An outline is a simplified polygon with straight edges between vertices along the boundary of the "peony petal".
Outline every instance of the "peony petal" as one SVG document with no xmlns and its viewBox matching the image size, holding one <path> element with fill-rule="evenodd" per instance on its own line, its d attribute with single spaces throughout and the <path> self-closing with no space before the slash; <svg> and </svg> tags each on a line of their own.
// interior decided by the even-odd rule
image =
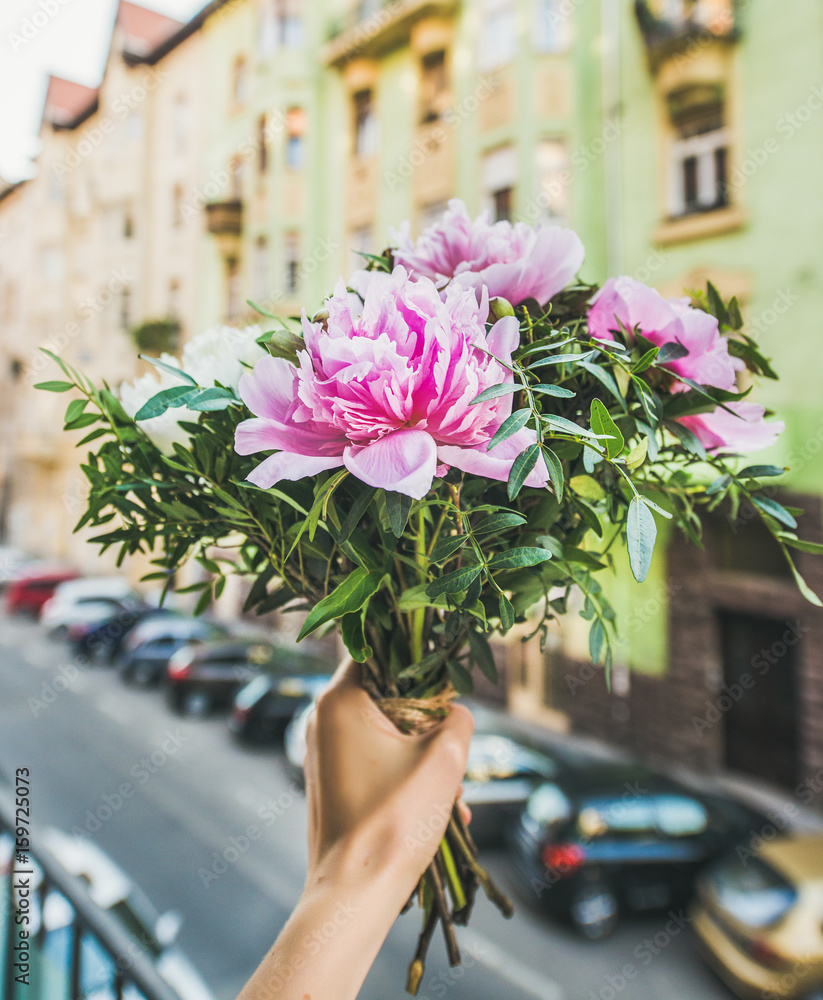
<svg viewBox="0 0 823 1000">
<path fill-rule="evenodd" d="M 719 407 L 711 412 L 680 417 L 677 421 L 692 431 L 710 452 L 725 452 L 746 453 L 766 448 L 774 444 L 778 435 L 785 430 L 785 423 L 781 421 L 764 422 L 765 410 L 763 406 L 745 401 L 735 401 L 727 404 L 732 414 Z"/>
<path fill-rule="evenodd" d="M 437 449 L 433 438 L 425 431 L 414 429 L 402 429 L 393 432 L 363 447 L 348 447 L 344 455 L 344 464 L 353 475 L 368 485 L 402 493 L 416 499 L 422 499 L 430 489 L 437 465 Z"/>
<path fill-rule="evenodd" d="M 238 454 L 245 455 L 276 449 L 311 456 L 342 456 L 344 439 L 341 435 L 331 432 L 325 438 L 316 429 L 298 423 L 282 424 L 278 421 L 261 418 L 251 418 L 240 423 L 235 430 L 235 450 Z"/>
<path fill-rule="evenodd" d="M 239 394 L 242 400 L 255 415 L 284 421 L 287 417 L 288 411 L 295 401 L 296 391 L 295 381 L 296 369 L 292 364 L 284 359 L 265 356 L 256 363 L 252 372 L 243 375 L 239 381 Z"/>
<path fill-rule="evenodd" d="M 441 445 L 437 451 L 438 460 L 465 472 L 507 482 L 515 458 L 530 445 L 536 443 L 536 433 L 532 430 L 524 428 L 488 451 L 488 441 L 473 448 L 462 448 L 457 446 Z M 548 472 L 542 454 L 526 481 L 526 485 L 541 488 L 548 484 Z"/>
<path fill-rule="evenodd" d="M 296 481 L 342 465 L 342 458 L 338 456 L 327 457 L 317 456 L 307 456 L 286 452 L 279 452 L 263 460 L 247 477 L 248 481 L 261 488 L 266 489 L 270 488 L 276 483 L 283 480 Z"/>
</svg>

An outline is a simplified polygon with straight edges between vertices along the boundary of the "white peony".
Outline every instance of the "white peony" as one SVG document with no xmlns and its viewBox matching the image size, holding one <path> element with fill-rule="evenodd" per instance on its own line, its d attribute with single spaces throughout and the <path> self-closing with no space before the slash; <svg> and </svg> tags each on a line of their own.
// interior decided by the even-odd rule
<svg viewBox="0 0 823 1000">
<path fill-rule="evenodd" d="M 196 336 L 183 347 L 182 360 L 167 354 L 162 354 L 160 360 L 189 374 L 201 388 L 211 388 L 217 382 L 236 391 L 241 375 L 267 352 L 255 342 L 262 330 L 257 326 L 249 326 L 242 329 L 217 325 Z M 173 454 L 174 441 L 186 446 L 190 437 L 179 425 L 180 421 L 197 422 L 200 413 L 184 407 L 168 408 L 162 415 L 140 422 L 140 427 L 158 448 L 166 454 Z M 170 373 L 158 369 L 153 373 L 144 374 L 132 382 L 121 384 L 119 394 L 124 411 L 132 418 L 147 401 L 162 390 L 181 385 L 181 380 Z"/>
</svg>

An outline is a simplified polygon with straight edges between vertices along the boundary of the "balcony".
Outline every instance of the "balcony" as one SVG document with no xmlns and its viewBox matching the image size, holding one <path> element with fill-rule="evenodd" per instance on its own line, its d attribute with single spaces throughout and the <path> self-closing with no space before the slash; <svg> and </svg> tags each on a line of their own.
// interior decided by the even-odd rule
<svg viewBox="0 0 823 1000">
<path fill-rule="evenodd" d="M 665 5 L 653 0 L 635 0 L 635 14 L 644 37 L 652 68 L 656 70 L 664 60 L 694 53 L 713 41 L 731 43 L 739 40 L 740 28 L 734 0 L 682 0 L 678 3 Z"/>
<path fill-rule="evenodd" d="M 81 882 L 66 873 L 29 833 L 20 840 L 13 799 L 7 791 L 0 791 L 0 997 L 45 1000 L 60 996 L 112 998 L 141 997 L 145 1000 L 179 1000 L 172 988 L 160 977 L 146 950 L 121 922 L 95 904 Z M 19 986 L 15 978 L 24 975 Z"/>
<path fill-rule="evenodd" d="M 458 5 L 457 0 L 385 0 L 377 3 L 362 2 L 355 4 L 347 16 L 332 25 L 329 31 L 329 40 L 320 54 L 327 65 L 339 67 L 355 57 L 372 58 L 380 57 L 393 48 L 408 43 L 413 25 L 424 16 L 449 16 L 455 13 Z"/>
<path fill-rule="evenodd" d="M 215 236 L 239 236 L 242 231 L 242 222 L 243 210 L 242 201 L 238 199 L 213 203 L 206 204 L 206 229 Z"/>
</svg>

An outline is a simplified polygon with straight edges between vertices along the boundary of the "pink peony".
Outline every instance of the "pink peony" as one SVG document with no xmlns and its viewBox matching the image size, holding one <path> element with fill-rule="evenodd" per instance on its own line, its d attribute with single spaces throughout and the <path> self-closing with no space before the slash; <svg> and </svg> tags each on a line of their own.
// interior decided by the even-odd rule
<svg viewBox="0 0 823 1000">
<path fill-rule="evenodd" d="M 434 477 L 450 466 L 485 477 L 507 480 L 514 458 L 537 437 L 526 428 L 488 452 L 489 439 L 512 410 L 511 394 L 472 407 L 471 401 L 487 387 L 512 380 L 512 375 L 488 351 L 507 364 L 519 342 L 519 323 L 513 316 L 500 319 L 487 334 L 488 298 L 484 291 L 479 304 L 472 290 L 456 287 L 447 290 L 444 299 L 429 279 L 412 280 L 400 266 L 391 274 L 376 274 L 368 284 L 362 310 L 353 305 L 342 280 L 326 304 L 330 315 L 325 325 L 303 319 L 305 345 L 296 367 L 284 359 L 265 357 L 240 381 L 239 395 L 256 417 L 242 422 L 236 430 L 236 450 L 241 454 L 277 450 L 250 473 L 249 480 L 264 489 L 281 480 L 294 480 L 343 466 L 364 483 L 420 499 L 428 493 Z M 528 478 L 527 485 L 545 486 L 548 474 L 541 461 Z"/>
<path fill-rule="evenodd" d="M 783 421 L 764 422 L 765 408 L 759 404 L 743 401 L 726 403 L 733 414 L 719 407 L 710 412 L 681 417 L 678 421 L 693 432 L 709 452 L 721 452 L 745 453 L 765 448 L 774 444 L 778 435 L 786 428 Z"/>
<path fill-rule="evenodd" d="M 719 333 L 717 319 L 704 311 L 690 307 L 688 299 L 665 299 L 655 290 L 630 277 L 609 278 L 593 300 L 587 317 L 590 335 L 601 340 L 614 340 L 612 331 L 618 329 L 617 319 L 631 332 L 637 327 L 644 337 L 657 346 L 677 342 L 689 351 L 686 356 L 667 362 L 665 367 L 674 374 L 689 378 L 698 383 L 728 390 L 735 390 L 735 371 L 740 366 L 729 353 L 727 339 Z"/>
<path fill-rule="evenodd" d="M 516 305 L 532 297 L 543 305 L 571 282 L 583 262 L 584 250 L 581 240 L 572 230 L 554 226 L 533 226 L 505 221 L 490 224 L 487 211 L 472 222 L 462 201 L 455 199 L 450 201 L 442 222 L 426 229 L 416 242 L 412 241 L 407 222 L 395 237 L 400 242 L 393 259 L 416 277 L 424 276 L 440 283 L 451 279 L 478 292 L 485 285 L 490 297 L 501 296 Z"/>
</svg>

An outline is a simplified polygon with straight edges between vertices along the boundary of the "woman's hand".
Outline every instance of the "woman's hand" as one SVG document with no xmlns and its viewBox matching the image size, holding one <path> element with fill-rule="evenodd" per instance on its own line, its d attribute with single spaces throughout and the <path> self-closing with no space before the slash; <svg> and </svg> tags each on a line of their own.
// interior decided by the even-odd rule
<svg viewBox="0 0 823 1000">
<path fill-rule="evenodd" d="M 277 942 L 240 995 L 242 1000 L 353 1000 L 390 928 L 434 854 L 445 831 L 465 771 L 473 723 L 469 711 L 454 705 L 448 718 L 421 737 L 401 734 L 376 706 L 359 684 L 359 666 L 351 662 L 341 665 L 309 721 L 305 768 L 309 826 L 309 869 L 303 896 Z"/>
</svg>

